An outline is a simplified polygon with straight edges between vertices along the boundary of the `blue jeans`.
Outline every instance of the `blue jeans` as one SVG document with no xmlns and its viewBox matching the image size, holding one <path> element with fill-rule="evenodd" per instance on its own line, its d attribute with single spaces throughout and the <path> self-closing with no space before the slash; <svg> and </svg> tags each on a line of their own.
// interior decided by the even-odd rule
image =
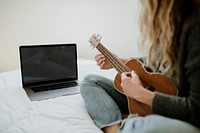
<svg viewBox="0 0 200 133">
<path fill-rule="evenodd" d="M 200 133 L 200 130 L 193 126 L 185 122 L 157 115 L 151 115 L 143 117 L 136 116 L 130 115 L 127 119 L 123 119 L 122 114 L 128 114 L 128 107 L 127 100 L 126 96 L 118 92 L 114 87 L 113 81 L 104 77 L 96 75 L 90 74 L 83 79 L 81 83 L 81 94 L 85 103 L 87 109 L 91 117 L 95 123 L 99 128 L 103 128 L 107 126 L 113 125 L 117 123 L 122 123 L 120 129 L 119 128 L 119 133 L 127 133 L 131 132 L 142 133 L 178 133 L 178 132 L 185 133 Z"/>
</svg>

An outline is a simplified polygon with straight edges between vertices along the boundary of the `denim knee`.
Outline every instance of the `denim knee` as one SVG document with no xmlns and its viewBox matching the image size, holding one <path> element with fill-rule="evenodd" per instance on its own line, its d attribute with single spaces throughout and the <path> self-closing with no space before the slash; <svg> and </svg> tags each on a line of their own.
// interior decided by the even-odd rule
<svg viewBox="0 0 200 133">
<path fill-rule="evenodd" d="M 89 92 L 90 94 L 92 88 L 89 86 L 93 86 L 91 85 L 96 83 L 96 79 L 98 78 L 94 78 L 99 76 L 92 74 L 90 74 L 85 77 L 84 78 L 81 83 L 80 86 L 80 91 L 82 96 L 88 95 Z"/>
<path fill-rule="evenodd" d="M 91 74 L 89 75 L 88 75 L 83 79 L 80 87 L 81 93 L 82 96 L 89 114 L 95 123 L 99 128 L 102 128 L 106 126 L 113 125 L 113 124 L 121 122 L 122 120 L 121 112 L 119 108 L 115 102 L 111 97 L 105 90 L 109 90 L 107 89 L 113 87 L 112 81 L 109 80 L 103 77 L 96 75 Z"/>
</svg>

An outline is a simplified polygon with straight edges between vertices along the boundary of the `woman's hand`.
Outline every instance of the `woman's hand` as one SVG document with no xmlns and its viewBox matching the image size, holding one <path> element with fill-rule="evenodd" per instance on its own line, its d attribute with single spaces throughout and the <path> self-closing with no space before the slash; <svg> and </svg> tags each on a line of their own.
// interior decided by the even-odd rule
<svg viewBox="0 0 200 133">
<path fill-rule="evenodd" d="M 137 74 L 133 71 L 129 72 L 123 73 L 121 75 L 121 87 L 122 87 L 125 94 L 125 95 L 129 97 L 137 100 L 138 101 L 148 105 L 151 107 L 152 106 L 153 96 L 154 98 L 154 93 L 150 91 L 149 91 L 143 87 L 142 83 Z"/>
<path fill-rule="evenodd" d="M 132 98 L 137 99 L 137 97 L 140 95 L 136 94 L 140 92 L 140 89 L 144 89 L 140 80 L 137 74 L 133 71 L 130 72 L 122 73 L 121 78 L 121 87 L 122 87 L 124 92 L 127 96 Z"/>
<path fill-rule="evenodd" d="M 102 69 L 107 70 L 113 68 L 112 64 L 106 59 L 104 55 L 100 53 L 101 54 L 97 54 L 95 57 L 95 62 L 96 60 L 98 67 L 99 65 L 101 70 Z"/>
</svg>

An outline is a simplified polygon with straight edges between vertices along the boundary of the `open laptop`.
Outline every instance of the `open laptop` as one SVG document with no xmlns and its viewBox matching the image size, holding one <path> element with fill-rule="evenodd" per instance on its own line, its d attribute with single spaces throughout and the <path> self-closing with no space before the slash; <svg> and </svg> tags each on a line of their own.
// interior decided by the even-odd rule
<svg viewBox="0 0 200 133">
<path fill-rule="evenodd" d="M 79 93 L 80 92 L 78 84 L 77 56 L 77 51 L 76 44 L 47 44 L 43 45 L 23 45 L 19 47 L 20 57 L 21 71 L 22 83 L 23 87 L 31 101 L 34 101 L 47 99 L 55 97 L 73 94 Z"/>
</svg>

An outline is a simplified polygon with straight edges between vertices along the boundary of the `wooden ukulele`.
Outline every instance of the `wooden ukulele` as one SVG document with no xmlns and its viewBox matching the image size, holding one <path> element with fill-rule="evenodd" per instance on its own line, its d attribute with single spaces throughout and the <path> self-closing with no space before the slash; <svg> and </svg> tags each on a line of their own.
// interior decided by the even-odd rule
<svg viewBox="0 0 200 133">
<path fill-rule="evenodd" d="M 151 91 L 155 91 L 171 95 L 177 95 L 178 92 L 175 86 L 170 79 L 163 74 L 159 73 L 153 73 L 147 72 L 142 63 L 142 62 L 136 59 L 132 59 L 125 63 L 125 64 L 122 62 L 106 48 L 100 43 L 100 41 L 101 37 L 99 36 L 93 35 L 89 40 L 89 41 L 93 47 L 97 48 L 108 60 L 111 63 L 118 73 L 115 78 L 114 81 L 114 83 L 116 90 L 123 94 L 124 94 L 123 90 L 120 84 L 121 82 L 121 74 L 124 72 L 131 72 L 132 70 L 136 72 L 140 79 L 142 83 L 145 88 Z M 128 103 L 129 111 L 131 114 L 135 114 L 144 116 L 145 115 L 152 114 L 150 107 L 134 99 L 127 97 Z"/>
</svg>

